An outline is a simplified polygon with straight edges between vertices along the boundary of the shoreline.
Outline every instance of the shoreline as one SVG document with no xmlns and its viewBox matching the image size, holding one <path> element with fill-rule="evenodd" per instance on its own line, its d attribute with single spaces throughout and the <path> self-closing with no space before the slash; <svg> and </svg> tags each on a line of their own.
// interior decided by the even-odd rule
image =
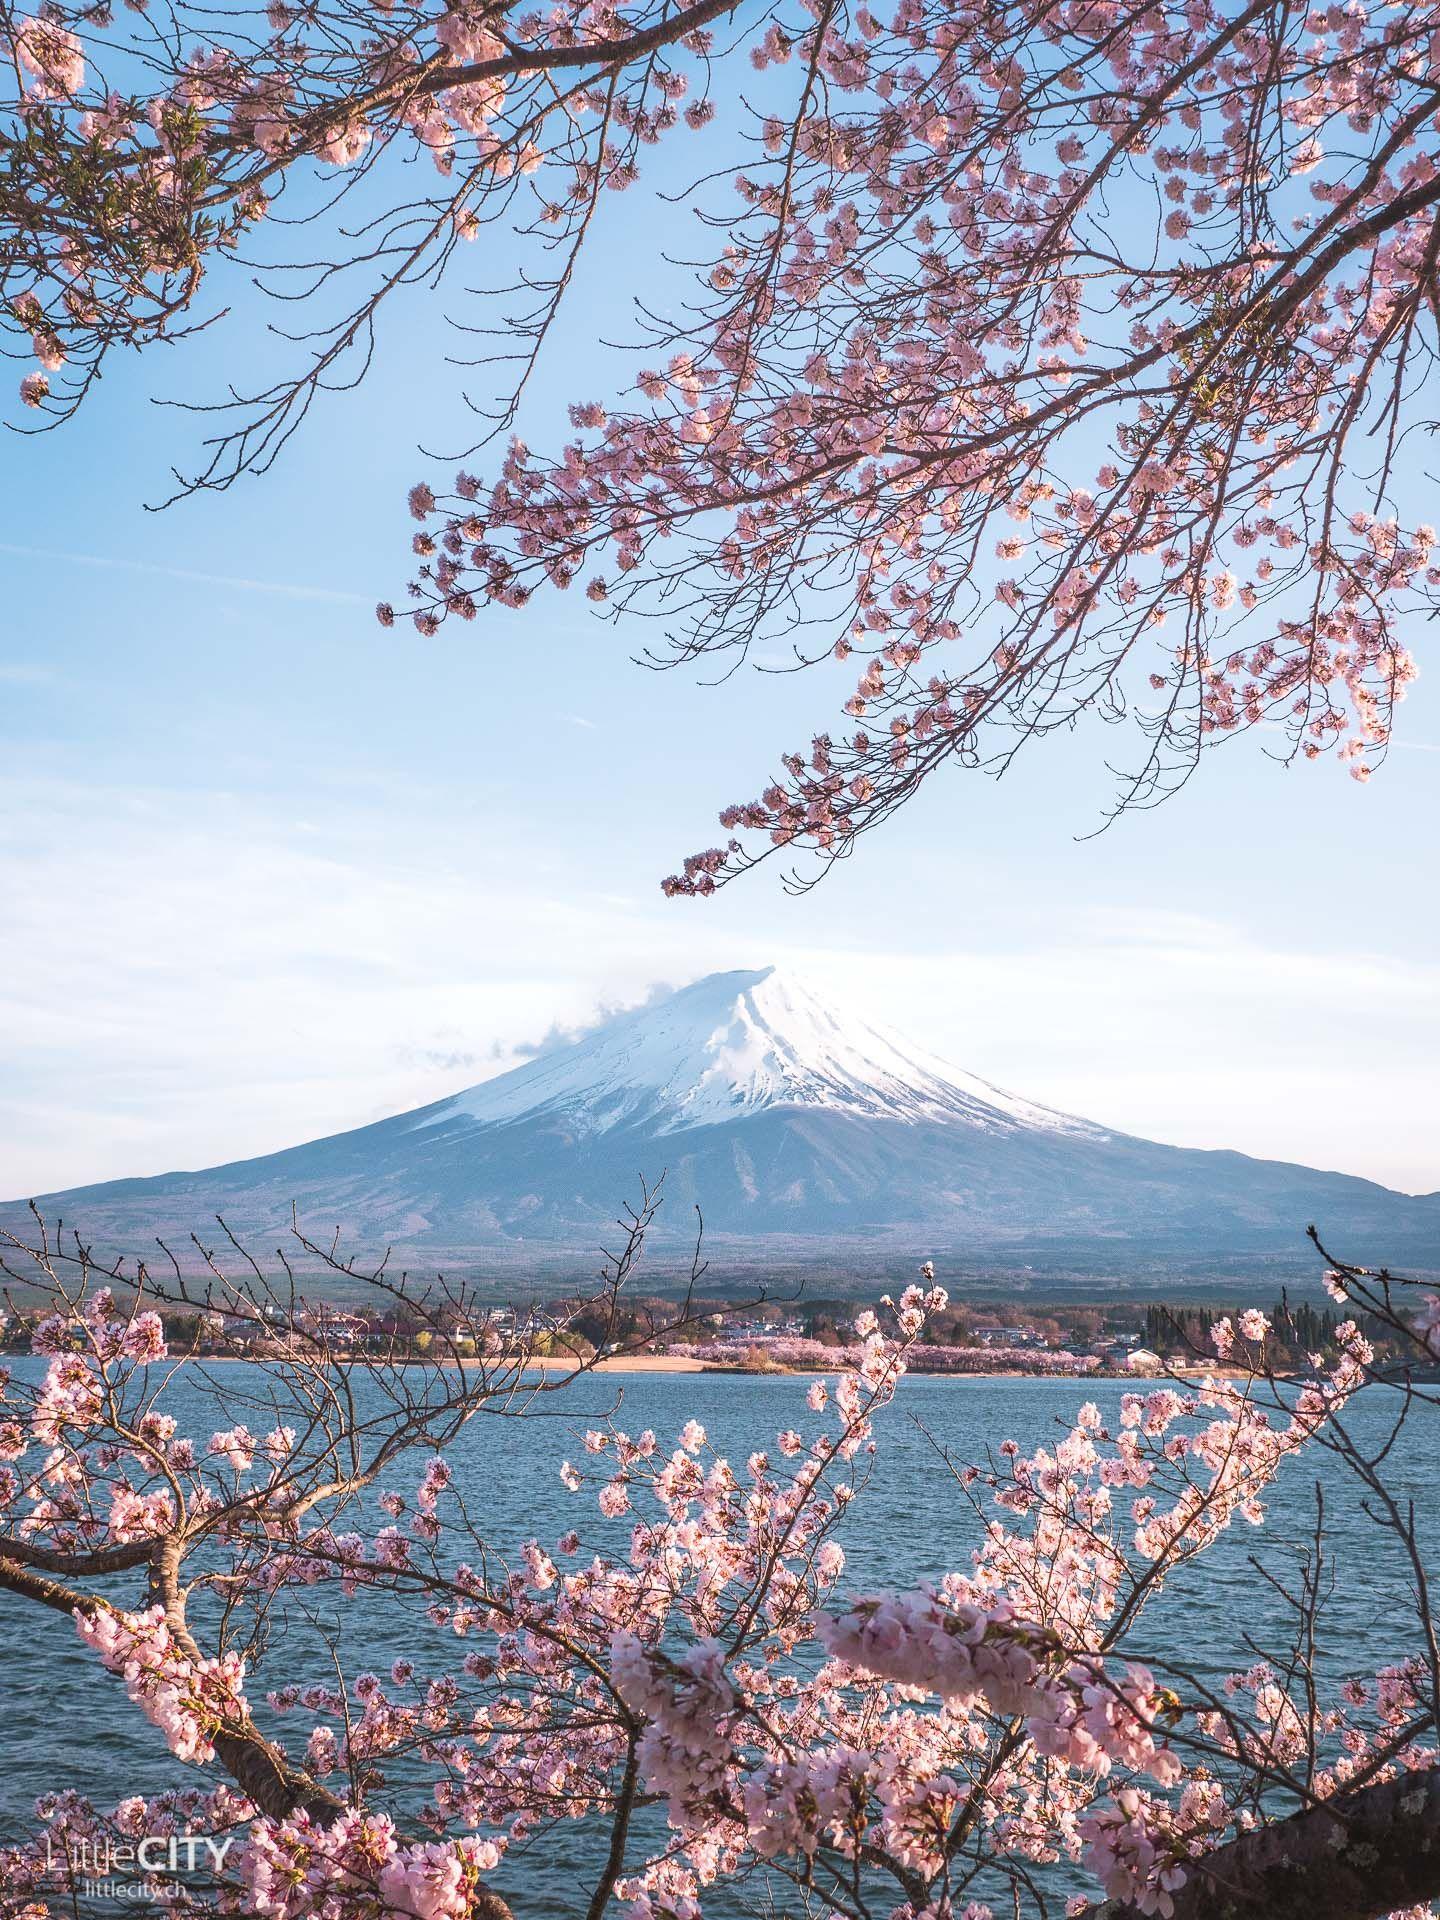
<svg viewBox="0 0 1440 1920">
<path fill-rule="evenodd" d="M 1178 1380 L 1191 1384 L 1204 1379 L 1251 1378 L 1245 1370 L 1227 1366 L 1194 1365 L 1162 1373 L 1141 1374 L 1103 1370 L 1084 1373 L 1033 1372 L 1015 1368 L 973 1369 L 907 1369 L 904 1378 L 961 1382 L 1002 1380 L 1064 1383 L 1082 1385 L 1098 1381 L 1128 1384 L 1142 1390 Z M 777 1365 L 772 1367 L 728 1366 L 681 1356 L 637 1355 L 605 1358 L 583 1368 L 586 1373 L 614 1375 L 682 1375 L 742 1380 L 765 1379 L 812 1380 L 830 1378 L 843 1369 L 839 1366 L 804 1368 Z M 578 1366 L 574 1360 L 558 1356 L 532 1356 L 520 1366 L 520 1373 L 573 1373 Z M 482 1364 L 474 1357 L 429 1361 L 423 1356 L 409 1355 L 388 1364 L 403 1366 L 432 1364 L 469 1370 Z M 200 1357 L 200 1364 L 264 1364 L 266 1357 L 234 1354 Z M 341 1365 L 371 1365 L 366 1356 L 341 1356 Z M 492 1358 L 490 1365 L 503 1366 L 503 1361 Z"/>
<path fill-rule="evenodd" d="M 1197 1366 L 1150 1374 L 1104 1371 L 1081 1373 L 1040 1373 L 1017 1369 L 907 1369 L 905 1379 L 967 1381 L 1004 1380 L 1084 1384 L 1096 1381 L 1126 1383 L 1138 1387 L 1152 1387 L 1179 1380 L 1189 1383 L 1206 1379 L 1250 1378 L 1242 1368 Z M 731 1367 L 690 1360 L 640 1356 L 632 1359 L 601 1361 L 587 1371 L 623 1374 L 687 1374 L 744 1379 L 811 1379 L 832 1377 L 838 1368 L 767 1368 Z M 568 1370 L 570 1362 L 539 1359 L 527 1362 L 524 1370 Z"/>
<path fill-rule="evenodd" d="M 1233 1366 L 1195 1364 L 1154 1374 L 1104 1370 L 1082 1373 L 1033 1372 L 1015 1368 L 973 1369 L 907 1369 L 906 1379 L 975 1382 L 999 1380 L 1066 1383 L 1081 1386 L 1097 1382 L 1128 1384 L 1142 1390 L 1177 1381 L 1190 1385 L 1205 1379 L 1250 1379 L 1248 1372 Z M 616 1375 L 684 1375 L 745 1380 L 773 1378 L 803 1380 L 832 1378 L 841 1368 L 838 1348 L 836 1366 L 803 1368 L 778 1365 L 767 1367 L 730 1366 L 679 1356 L 639 1354 L 604 1358 L 582 1368 L 585 1373 Z M 472 1369 L 483 1363 L 475 1356 L 429 1360 L 425 1355 L 409 1354 L 393 1358 L 348 1353 L 336 1356 L 337 1365 L 360 1367 L 379 1365 L 402 1367 L 424 1365 Z M 272 1365 L 282 1362 L 283 1355 L 226 1353 L 179 1356 L 199 1368 L 235 1365 Z M 519 1368 L 520 1374 L 574 1373 L 577 1369 L 577 1360 L 561 1356 L 531 1356 Z M 505 1364 L 502 1356 L 490 1356 L 488 1363 L 498 1370 Z"/>
<path fill-rule="evenodd" d="M 907 1369 L 905 1377 L 912 1379 L 1057 1381 L 1081 1384 L 1098 1380 L 1128 1383 L 1139 1387 L 1159 1385 L 1174 1379 L 1197 1382 L 1205 1378 L 1249 1378 L 1247 1371 L 1233 1366 L 1196 1364 L 1155 1373 L 1102 1370 L 1080 1373 L 1034 1372 L 1020 1368 L 968 1369 Z M 594 1373 L 689 1374 L 711 1377 L 816 1379 L 832 1377 L 840 1367 L 755 1367 L 723 1365 L 679 1356 L 637 1355 L 602 1359 L 586 1370 Z M 527 1359 L 522 1371 L 571 1371 L 574 1361 L 552 1355 Z M 467 1357 L 458 1363 L 463 1367 L 475 1366 L 478 1362 Z"/>
</svg>

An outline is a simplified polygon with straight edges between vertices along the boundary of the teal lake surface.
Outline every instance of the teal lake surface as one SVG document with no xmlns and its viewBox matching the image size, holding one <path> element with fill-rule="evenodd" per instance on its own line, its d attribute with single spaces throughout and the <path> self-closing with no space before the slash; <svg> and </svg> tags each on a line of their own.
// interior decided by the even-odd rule
<svg viewBox="0 0 1440 1920">
<path fill-rule="evenodd" d="M 1316 1481 L 1325 1486 L 1328 1544 L 1337 1577 L 1322 1629 L 1322 1658 L 1335 1675 L 1400 1657 L 1413 1639 L 1406 1569 L 1393 1545 L 1362 1512 L 1357 1487 L 1323 1452 L 1313 1448 L 1281 1473 L 1260 1530 L 1240 1522 L 1214 1550 L 1172 1582 L 1143 1619 L 1133 1655 L 1180 1660 L 1212 1675 L 1250 1666 L 1257 1656 L 1246 1640 L 1283 1647 L 1282 1609 L 1248 1562 L 1254 1554 L 1282 1572 L 1314 1527 Z M 561 1459 L 578 1456 L 578 1431 L 623 1402 L 616 1418 L 631 1433 L 651 1426 L 666 1445 L 690 1416 L 702 1421 L 715 1448 L 738 1464 L 786 1425 L 813 1431 L 801 1378 L 650 1374 L 595 1377 L 546 1400 L 547 1418 L 478 1418 L 448 1454 L 470 1509 L 502 1552 L 533 1536 L 548 1544 L 574 1524 L 593 1542 L 604 1537 L 590 1496 L 566 1494 L 556 1476 Z M 1123 1382 L 913 1377 L 879 1416 L 872 1479 L 839 1534 L 848 1558 L 842 1593 L 905 1587 L 965 1564 L 977 1537 L 974 1518 L 939 1464 L 927 1432 L 963 1461 L 1012 1436 L 1027 1448 L 1058 1432 L 1087 1397 L 1116 1413 Z M 0 1592 L 0 1678 L 7 1723 L 7 1763 L 0 1771 L 0 1833 L 12 1839 L 31 1829 L 32 1800 L 46 1788 L 73 1787 L 103 1803 L 203 1776 L 178 1764 L 63 1618 Z M 348 1671 L 384 1670 L 402 1652 L 431 1672 L 458 1661 L 458 1642 L 363 1592 L 349 1600 L 317 1588 L 303 1593 L 303 1605 L 338 1631 Z M 550 1830 L 508 1861 L 497 1883 L 513 1898 L 519 1920 L 570 1920 L 585 1910 L 578 1893 L 597 1842 L 574 1827 Z M 1390 1462 L 1389 1481 L 1429 1526 L 1429 1559 L 1440 1567 L 1434 1415 L 1420 1412 Z M 286 1683 L 329 1678 L 322 1648 L 295 1609 L 248 1688 L 252 1701 Z M 169 1409 L 199 1440 L 250 1411 L 221 1403 L 199 1382 L 172 1389 Z M 1396 1407 L 1396 1395 L 1370 1387 L 1354 1400 L 1346 1418 L 1355 1434 L 1379 1439 Z M 705 1900 L 706 1920 L 765 1910 L 762 1889 L 756 1884 Z M 224 1368 L 220 1386 L 241 1392 L 242 1368 Z M 274 1728 L 291 1734 L 309 1719 L 297 1715 Z M 418 1475 L 417 1464 L 394 1484 L 408 1492 Z M 38 1374 L 38 1363 L 20 1360 L 16 1374 Z M 607 1536 L 622 1545 L 627 1524 Z"/>
</svg>

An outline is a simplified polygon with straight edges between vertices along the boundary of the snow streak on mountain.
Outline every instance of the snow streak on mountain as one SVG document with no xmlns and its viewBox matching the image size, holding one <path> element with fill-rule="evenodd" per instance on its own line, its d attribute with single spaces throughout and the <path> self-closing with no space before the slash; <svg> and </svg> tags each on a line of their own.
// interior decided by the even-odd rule
<svg viewBox="0 0 1440 1920">
<path fill-rule="evenodd" d="M 583 1133 L 597 1133 L 625 1123 L 648 1122 L 658 1135 L 720 1123 L 779 1106 L 816 1108 L 902 1122 L 945 1121 L 1008 1132 L 1024 1127 L 1101 1138 L 1099 1129 L 1013 1096 L 878 1028 L 840 1016 L 797 979 L 771 968 L 710 975 L 656 1004 L 621 1013 L 575 1043 L 462 1093 L 416 1122 L 426 1127 L 462 1117 L 484 1126 L 550 1113 L 565 1116 Z"/>
</svg>

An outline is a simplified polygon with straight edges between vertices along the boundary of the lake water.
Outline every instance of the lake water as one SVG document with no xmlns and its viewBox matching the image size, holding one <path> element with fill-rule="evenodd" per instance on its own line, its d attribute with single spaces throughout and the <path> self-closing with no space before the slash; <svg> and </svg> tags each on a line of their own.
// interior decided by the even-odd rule
<svg viewBox="0 0 1440 1920">
<path fill-rule="evenodd" d="M 1317 1448 L 1282 1472 L 1261 1531 L 1242 1524 L 1169 1588 L 1145 1618 L 1143 1653 L 1166 1653 L 1213 1672 L 1248 1666 L 1254 1657 L 1237 1639 L 1244 1628 L 1263 1640 L 1268 1621 L 1280 1646 L 1279 1610 L 1247 1562 L 1250 1553 L 1281 1554 L 1313 1530 L 1316 1479 L 1326 1485 L 1329 1547 L 1341 1571 L 1325 1642 L 1333 1670 L 1374 1665 L 1404 1652 L 1406 1575 L 1397 1553 L 1361 1513 L 1354 1486 Z M 923 1427 L 961 1459 L 982 1457 L 985 1446 L 1010 1435 L 1027 1447 L 1039 1442 L 1089 1397 L 1108 1411 L 1118 1407 L 1122 1382 L 910 1378 L 879 1417 L 874 1475 L 840 1537 L 848 1555 L 845 1591 L 907 1586 L 967 1562 L 976 1522 L 938 1464 Z M 534 1535 L 547 1542 L 585 1515 L 583 1530 L 592 1537 L 593 1504 L 560 1488 L 555 1469 L 576 1450 L 575 1432 L 623 1400 L 622 1424 L 632 1433 L 651 1426 L 665 1444 L 692 1415 L 703 1422 L 715 1447 L 738 1462 L 786 1425 L 814 1427 L 804 1408 L 805 1381 L 792 1377 L 639 1375 L 593 1378 L 545 1404 L 564 1410 L 541 1420 L 476 1419 L 448 1454 L 470 1507 L 502 1550 Z M 0 1672 L 8 1756 L 0 1775 L 0 1830 L 9 1838 L 29 1829 L 31 1802 L 46 1787 L 72 1786 L 109 1805 L 126 1794 L 177 1784 L 186 1774 L 62 1618 L 0 1592 Z M 498 1884 L 514 1898 L 521 1920 L 573 1920 L 589 1848 L 578 1830 L 565 1829 L 540 1838 L 523 1858 L 513 1856 Z M 383 1601 L 363 1594 L 342 1603 L 312 1590 L 305 1599 L 338 1627 L 350 1672 L 367 1665 L 381 1671 L 401 1652 L 415 1654 L 422 1667 L 438 1632 L 422 1620 L 403 1631 Z M 1392 1466 L 1391 1483 L 1440 1534 L 1431 1414 L 1423 1415 Z M 330 1676 L 317 1648 L 298 1628 L 278 1641 L 249 1693 Z M 202 1386 L 177 1387 L 170 1405 L 184 1430 L 204 1435 L 246 1410 L 219 1419 Z M 1352 1403 L 1348 1424 L 1361 1435 L 1381 1433 L 1395 1396 L 1369 1388 Z M 713 1895 L 706 1902 L 707 1920 L 756 1910 L 753 1887 L 747 1904 Z M 454 1660 L 456 1643 L 448 1634 L 435 1659 Z M 183 1418 L 186 1394 L 194 1403 L 194 1420 Z"/>
</svg>

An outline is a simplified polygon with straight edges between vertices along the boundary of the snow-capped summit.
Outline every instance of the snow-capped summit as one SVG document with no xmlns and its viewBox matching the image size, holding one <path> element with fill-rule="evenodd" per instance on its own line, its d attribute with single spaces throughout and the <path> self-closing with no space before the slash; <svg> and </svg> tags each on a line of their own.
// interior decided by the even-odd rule
<svg viewBox="0 0 1440 1920">
<path fill-rule="evenodd" d="M 1101 1129 L 1009 1094 L 875 1025 L 837 1011 L 794 975 L 772 967 L 712 974 L 653 1003 L 619 1013 L 576 1041 L 466 1091 L 419 1119 L 419 1127 L 468 1119 L 479 1125 L 501 1124 L 547 1113 L 562 1114 L 582 1133 L 597 1133 L 629 1122 L 644 1122 L 661 1135 L 721 1123 L 772 1107 L 820 1108 L 891 1120 L 956 1122 L 986 1130 L 1034 1129 L 1103 1139 Z"/>
</svg>

